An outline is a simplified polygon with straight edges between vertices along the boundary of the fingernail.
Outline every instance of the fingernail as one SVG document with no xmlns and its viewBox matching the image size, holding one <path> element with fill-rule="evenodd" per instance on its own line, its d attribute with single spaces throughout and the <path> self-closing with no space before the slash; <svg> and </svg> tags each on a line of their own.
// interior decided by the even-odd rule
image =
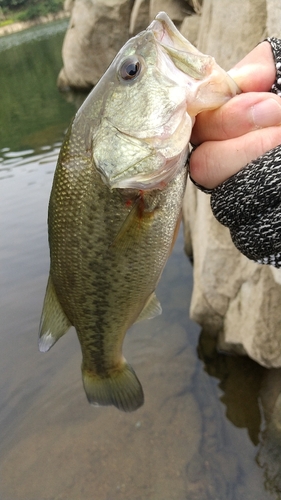
<svg viewBox="0 0 281 500">
<path fill-rule="evenodd" d="M 262 128 L 271 126 L 275 126 L 281 124 L 281 105 L 277 101 L 272 98 L 269 98 L 254 105 L 251 109 L 253 122 L 257 128 Z"/>
</svg>

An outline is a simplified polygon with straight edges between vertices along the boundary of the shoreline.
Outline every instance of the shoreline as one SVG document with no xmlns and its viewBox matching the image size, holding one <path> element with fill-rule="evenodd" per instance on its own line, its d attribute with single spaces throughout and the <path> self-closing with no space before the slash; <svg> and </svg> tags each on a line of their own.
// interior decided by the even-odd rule
<svg viewBox="0 0 281 500">
<path fill-rule="evenodd" d="M 17 22 L 4 26 L 0 27 L 0 37 L 12 34 L 29 28 L 34 26 L 47 23 L 53 21 L 68 18 L 70 18 L 70 12 L 66 11 L 61 11 L 57 13 L 51 13 L 46 16 L 42 16 L 37 18 L 33 20 L 27 21 Z"/>
</svg>

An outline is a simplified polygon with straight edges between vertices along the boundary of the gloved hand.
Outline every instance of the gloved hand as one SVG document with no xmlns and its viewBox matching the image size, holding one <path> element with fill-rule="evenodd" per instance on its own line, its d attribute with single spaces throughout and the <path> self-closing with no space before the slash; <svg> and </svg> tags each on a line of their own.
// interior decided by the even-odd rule
<svg viewBox="0 0 281 500">
<path fill-rule="evenodd" d="M 195 147 L 190 159 L 190 177 L 201 190 L 211 194 L 211 207 L 216 218 L 229 229 L 234 243 L 239 250 L 249 258 L 261 263 L 281 267 L 281 98 L 281 40 L 272 38 L 259 45 L 230 72 L 243 92 L 217 110 L 203 113 L 197 117 L 191 140 Z"/>
</svg>

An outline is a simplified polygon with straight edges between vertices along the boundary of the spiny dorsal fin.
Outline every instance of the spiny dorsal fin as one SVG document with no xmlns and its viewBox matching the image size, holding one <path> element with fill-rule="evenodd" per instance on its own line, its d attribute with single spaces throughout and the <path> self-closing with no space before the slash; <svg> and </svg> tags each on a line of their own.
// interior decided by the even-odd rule
<svg viewBox="0 0 281 500">
<path fill-rule="evenodd" d="M 39 350 L 42 352 L 46 352 L 54 345 L 57 340 L 67 332 L 71 325 L 62 308 L 58 300 L 52 280 L 51 276 L 49 276 L 48 282 L 46 290 L 42 313 L 40 322 L 39 333 Z"/>
</svg>

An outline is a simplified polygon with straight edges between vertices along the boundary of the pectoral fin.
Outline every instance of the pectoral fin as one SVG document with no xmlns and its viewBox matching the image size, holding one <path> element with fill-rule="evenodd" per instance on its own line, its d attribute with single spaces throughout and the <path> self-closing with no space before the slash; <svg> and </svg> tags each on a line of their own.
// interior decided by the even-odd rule
<svg viewBox="0 0 281 500">
<path fill-rule="evenodd" d="M 151 319 L 161 314 L 162 310 L 161 305 L 156 296 L 154 292 L 153 292 L 150 296 L 141 312 L 136 321 L 137 322 L 147 319 Z"/>
<path fill-rule="evenodd" d="M 154 208 L 150 211 L 144 208 L 144 204 L 143 199 L 141 195 L 136 198 L 130 211 L 127 216 L 122 225 L 119 229 L 112 242 L 110 248 L 116 252 L 123 252 L 130 248 L 135 247 L 143 236 L 143 232 L 147 226 L 145 225 L 153 223 L 152 222 L 158 208 Z"/>
<path fill-rule="evenodd" d="M 57 340 L 67 332 L 71 325 L 62 308 L 57 297 L 51 276 L 49 276 L 43 307 L 40 323 L 39 332 L 39 350 L 42 352 L 46 352 L 54 345 Z"/>
</svg>

